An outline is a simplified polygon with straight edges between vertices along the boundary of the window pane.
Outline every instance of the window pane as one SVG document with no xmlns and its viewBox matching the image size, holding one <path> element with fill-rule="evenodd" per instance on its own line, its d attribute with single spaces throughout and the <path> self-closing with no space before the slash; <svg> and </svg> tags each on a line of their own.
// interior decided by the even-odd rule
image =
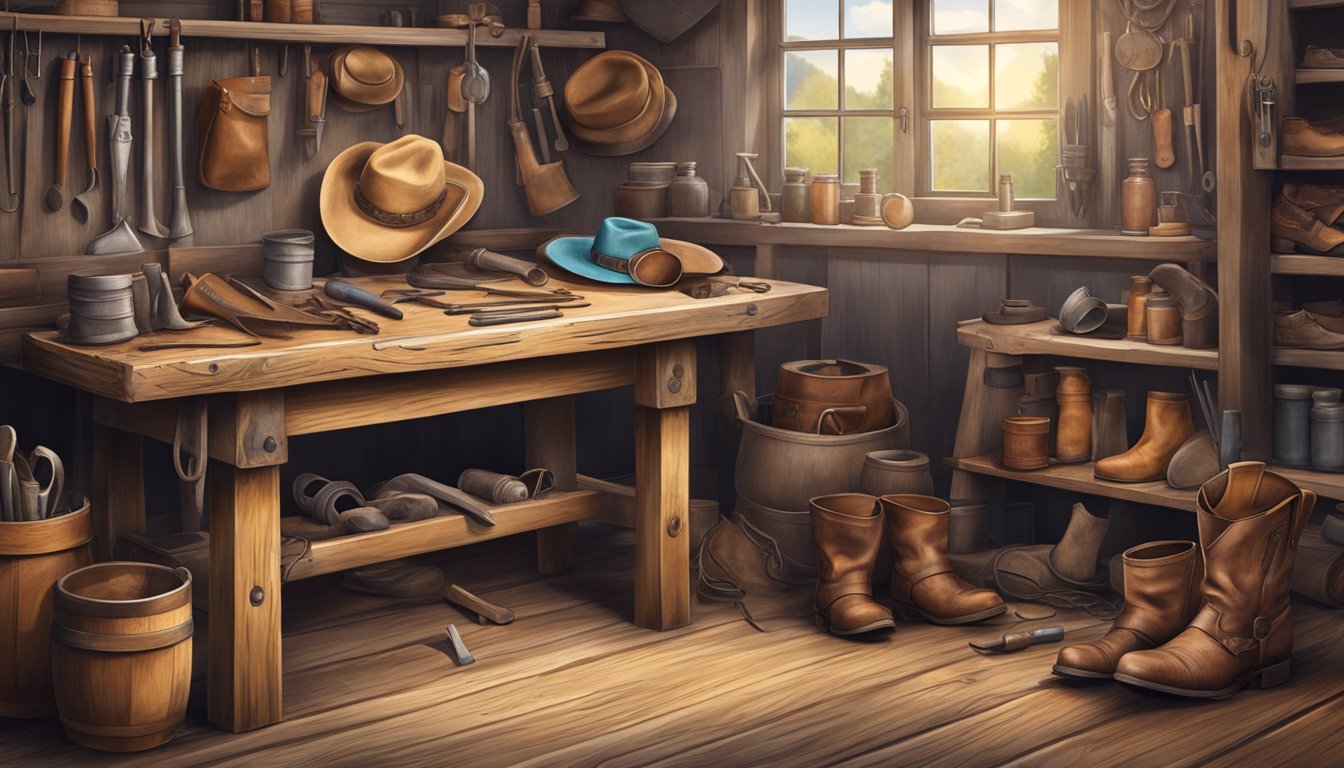
<svg viewBox="0 0 1344 768">
<path fill-rule="evenodd" d="M 930 122 L 931 130 L 931 157 L 933 189 L 937 191 L 982 192 L 988 194 L 990 190 L 990 157 L 989 146 L 990 124 L 988 120 L 935 120 Z"/>
<path fill-rule="evenodd" d="M 893 157 L 894 119 L 889 117 L 848 117 L 843 120 L 844 142 L 844 168 L 843 181 L 857 183 L 859 179 L 859 169 L 875 167 L 878 171 L 878 192 L 890 191 L 894 166 Z"/>
<path fill-rule="evenodd" d="M 818 40 L 834 40 L 839 38 L 839 0 L 786 0 L 785 41 Z M 670 3 L 676 3 L 680 0 L 666 0 Z"/>
<path fill-rule="evenodd" d="M 845 0 L 844 38 L 891 37 L 893 32 L 892 0 Z"/>
<path fill-rule="evenodd" d="M 844 105 L 846 109 L 876 109 L 893 110 L 893 54 L 891 49 L 858 50 L 845 51 L 845 92 Z"/>
<path fill-rule="evenodd" d="M 838 105 L 838 52 L 834 50 L 820 51 L 799 51 L 787 53 L 785 63 L 785 109 L 836 109 Z"/>
<path fill-rule="evenodd" d="M 836 173 L 838 169 L 838 153 L 837 117 L 809 117 L 805 118 L 785 118 L 785 165 L 791 167 L 801 167 L 809 169 L 813 173 Z"/>
<path fill-rule="evenodd" d="M 933 0 L 933 31 L 934 35 L 989 32 L 988 0 Z"/>
<path fill-rule="evenodd" d="M 1056 197 L 1056 167 L 1059 150 L 1057 121 L 1053 119 L 1018 120 L 998 120 L 996 127 L 998 173 L 1013 173 L 1015 196 L 1019 198 L 1052 199 Z"/>
<path fill-rule="evenodd" d="M 1058 43 L 1027 43 L 1023 44 L 1001 44 L 995 46 L 995 109 L 1026 109 L 1031 108 L 1058 109 Z"/>
<path fill-rule="evenodd" d="M 1058 27 L 1058 0 L 994 0 L 994 31 L 1037 30 L 1054 29 Z"/>
<path fill-rule="evenodd" d="M 933 97 L 932 102 L 934 108 L 989 108 L 989 51 L 988 46 L 977 45 L 973 46 L 932 46 Z"/>
</svg>

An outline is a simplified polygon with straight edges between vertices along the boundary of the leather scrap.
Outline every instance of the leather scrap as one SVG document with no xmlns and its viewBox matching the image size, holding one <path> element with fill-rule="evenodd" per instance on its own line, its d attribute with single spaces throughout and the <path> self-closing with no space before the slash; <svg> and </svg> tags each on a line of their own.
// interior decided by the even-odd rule
<svg viewBox="0 0 1344 768">
<path fill-rule="evenodd" d="M 234 280 L 207 273 L 199 277 L 187 274 L 188 287 L 181 306 L 190 312 L 221 320 L 253 336 L 284 339 L 290 337 L 283 332 L 297 327 L 341 328 L 348 326 L 336 318 L 313 313 L 279 303 Z"/>
</svg>

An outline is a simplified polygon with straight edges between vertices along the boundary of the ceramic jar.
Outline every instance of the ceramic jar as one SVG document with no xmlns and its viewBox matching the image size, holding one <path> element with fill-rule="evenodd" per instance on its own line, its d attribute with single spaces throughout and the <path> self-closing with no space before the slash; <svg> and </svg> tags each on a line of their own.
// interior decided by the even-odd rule
<svg viewBox="0 0 1344 768">
<path fill-rule="evenodd" d="M 636 219 L 662 218 L 668 214 L 669 187 L 676 175 L 676 162 L 634 162 L 628 166 L 628 180 L 614 189 L 614 211 L 617 216 Z"/>
<path fill-rule="evenodd" d="M 933 495 L 934 488 L 929 459 L 925 454 L 911 450 L 897 449 L 871 452 L 865 456 L 859 479 L 859 492 L 877 496 L 895 493 Z"/>
<path fill-rule="evenodd" d="M 1058 423 L 1059 407 L 1053 390 L 1047 395 L 1025 395 L 1017 399 L 1017 415 L 1024 417 L 1044 417 L 1050 420 L 1048 451 L 1050 455 L 1054 455 L 1056 442 L 1056 427 Z"/>
<path fill-rule="evenodd" d="M 1169 346 L 1180 346 L 1183 342 L 1182 309 L 1175 297 L 1168 293 L 1155 291 L 1149 294 L 1145 303 L 1145 317 L 1147 340 L 1150 344 Z"/>
<path fill-rule="evenodd" d="M 1242 442 L 1241 427 L 1241 410 L 1229 409 L 1222 411 L 1219 449 L 1220 453 L 1220 469 L 1225 469 L 1233 463 L 1241 461 Z"/>
<path fill-rule="evenodd" d="M 1310 444 L 1310 418 L 1313 391 L 1311 387 L 1296 385 L 1275 385 L 1274 392 L 1273 457 L 1276 463 L 1292 466 L 1307 466 L 1311 463 Z"/>
<path fill-rule="evenodd" d="M 1344 472 L 1344 404 L 1338 403 L 1338 390 L 1335 390 L 1335 402 L 1317 402 L 1310 411 L 1310 462 L 1313 469 L 1331 472 Z"/>
<path fill-rule="evenodd" d="M 678 162 L 676 168 L 676 176 L 671 182 L 668 189 L 668 215 L 672 217 L 684 218 L 709 217 L 709 192 L 707 182 L 696 174 L 697 163 L 693 161 Z"/>
<path fill-rule="evenodd" d="M 877 169 L 860 169 L 860 188 L 854 199 L 853 223 L 857 225 L 874 226 L 879 226 L 884 223 L 881 217 L 881 204 L 883 196 L 877 193 Z"/>
<path fill-rule="evenodd" d="M 1122 234 L 1137 236 L 1148 236 L 1150 227 L 1155 225 L 1157 198 L 1155 180 L 1149 175 L 1149 158 L 1131 158 L 1129 162 L 1129 177 L 1125 179 L 1122 185 Z"/>
<path fill-rule="evenodd" d="M 781 218 L 783 222 L 802 223 L 812 222 L 810 191 L 806 182 L 807 168 L 788 167 L 784 169 L 784 181 L 781 198 Z"/>
<path fill-rule="evenodd" d="M 986 502 L 975 499 L 953 499 L 949 502 L 948 533 L 948 550 L 950 554 L 967 554 L 985 551 L 989 548 L 989 506 Z"/>
<path fill-rule="evenodd" d="M 1127 302 L 1127 339 L 1137 341 L 1147 341 L 1146 303 L 1152 289 L 1152 279 L 1145 275 L 1131 276 L 1131 288 Z"/>
<path fill-rule="evenodd" d="M 811 189 L 811 219 L 814 224 L 827 225 L 838 225 L 840 221 L 840 183 L 839 176 L 835 174 L 816 174 L 813 178 Z"/>
<path fill-rule="evenodd" d="M 1007 417 L 1002 421 L 1003 441 L 1003 466 L 1008 469 L 1019 470 L 1034 470 L 1047 468 L 1049 461 L 1049 448 L 1050 420 L 1045 417 L 1019 417 Z"/>
</svg>

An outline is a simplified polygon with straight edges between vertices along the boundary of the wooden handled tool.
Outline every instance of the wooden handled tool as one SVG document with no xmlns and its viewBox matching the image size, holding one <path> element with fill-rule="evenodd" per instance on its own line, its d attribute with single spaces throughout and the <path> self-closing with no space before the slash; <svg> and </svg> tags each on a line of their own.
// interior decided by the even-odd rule
<svg viewBox="0 0 1344 768">
<path fill-rule="evenodd" d="M 1154 164 L 1160 169 L 1169 169 L 1175 165 L 1176 159 L 1173 143 L 1173 113 L 1170 108 L 1164 107 L 1151 113 L 1151 120 L 1154 144 Z"/>
<path fill-rule="evenodd" d="M 73 112 L 74 83 L 77 65 L 77 53 L 71 53 L 69 57 L 62 61 L 58 102 L 55 182 L 47 190 L 44 202 L 50 212 L 60 211 L 64 206 L 64 190 L 67 177 L 71 128 Z"/>
<path fill-rule="evenodd" d="M 87 223 L 90 217 L 90 198 L 99 181 L 97 167 L 97 148 L 94 143 L 96 134 L 95 126 L 96 122 L 92 61 L 86 56 L 80 66 L 80 74 L 83 105 L 83 123 L 87 161 L 87 187 L 72 200 L 72 213 L 81 224 Z"/>
<path fill-rule="evenodd" d="M 460 586 L 453 584 L 444 596 L 445 601 L 476 614 L 478 623 L 484 624 L 488 621 L 498 625 L 506 625 L 511 623 L 516 619 L 513 611 L 491 603 L 473 594 Z"/>
</svg>

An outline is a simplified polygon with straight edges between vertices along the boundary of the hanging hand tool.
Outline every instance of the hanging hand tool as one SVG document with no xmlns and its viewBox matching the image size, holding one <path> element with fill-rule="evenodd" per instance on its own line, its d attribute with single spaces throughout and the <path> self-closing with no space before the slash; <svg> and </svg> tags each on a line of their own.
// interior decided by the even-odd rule
<svg viewBox="0 0 1344 768">
<path fill-rule="evenodd" d="M 92 60 L 86 56 L 82 59 L 80 72 L 84 119 L 83 123 L 87 164 L 88 187 L 72 200 L 72 211 L 78 221 L 83 224 L 88 222 L 91 208 L 87 196 L 91 195 L 97 186 L 99 179 L 97 167 L 96 123 Z"/>
<path fill-rule="evenodd" d="M 442 144 L 446 159 L 460 164 L 462 121 L 461 114 L 467 112 L 469 106 L 462 97 L 460 84 L 464 74 L 464 65 L 460 64 L 449 69 L 447 77 Z"/>
<path fill-rule="evenodd" d="M 570 148 L 557 111 L 554 90 L 544 71 L 539 45 L 534 40 L 531 47 L 531 56 L 533 83 L 533 92 L 537 103 L 545 102 L 548 108 L 555 137 L 554 148 L 557 152 L 565 152 Z M 540 140 L 544 143 L 545 132 L 539 126 Z"/>
<path fill-rule="evenodd" d="M 126 189 L 133 142 L 130 113 L 130 93 L 136 55 L 129 46 L 123 45 L 118 54 L 116 104 L 116 112 L 107 117 L 112 190 L 112 227 L 105 233 L 93 239 L 85 250 L 88 255 L 106 255 L 136 253 L 144 250 L 142 245 L 132 226 L 127 204 Z"/>
<path fill-rule="evenodd" d="M 154 21 L 142 22 L 142 46 L 140 54 L 142 91 L 142 159 L 140 213 L 138 230 L 154 237 L 165 238 L 170 234 L 157 217 L 155 188 L 156 184 L 154 137 L 154 84 L 158 77 L 157 57 L 151 43 Z"/>
<path fill-rule="evenodd" d="M 22 203 L 22 194 L 17 190 L 16 177 L 16 166 L 17 160 L 14 137 L 15 125 L 13 112 L 17 102 L 16 59 L 17 31 L 11 31 L 8 42 L 8 55 L 0 82 L 0 96 L 4 101 L 3 129 L 4 133 L 4 148 L 6 167 L 7 198 L 0 205 L 0 212 L 16 212 Z"/>
<path fill-rule="evenodd" d="M 1199 194 L 1199 180 L 1203 173 L 1202 160 L 1196 151 L 1194 113 L 1197 97 L 1194 92 L 1191 53 L 1188 38 L 1175 39 L 1171 44 L 1169 61 L 1179 51 L 1182 61 L 1182 79 L 1184 90 L 1185 105 L 1183 109 L 1183 122 L 1185 129 L 1183 133 L 1186 162 L 1185 168 L 1188 191 L 1192 194 Z"/>
<path fill-rule="evenodd" d="M 194 231 L 190 218 L 185 187 L 183 160 L 183 82 L 185 58 L 185 49 L 181 42 L 181 25 L 179 19 L 174 18 L 169 21 L 170 39 L 167 62 L 169 126 L 170 150 L 169 154 L 170 170 L 173 186 L 172 208 L 170 214 L 169 238 L 177 245 L 187 246 L 192 244 Z"/>
<path fill-rule="evenodd" d="M 74 86 L 77 64 L 77 53 L 71 53 L 61 64 L 56 132 L 56 175 L 55 180 L 45 193 L 44 204 L 49 212 L 59 212 L 64 206 L 64 189 L 68 169 L 69 149 L 73 108 Z"/>
<path fill-rule="evenodd" d="M 38 43 L 36 52 L 31 51 L 29 33 L 24 31 L 24 63 L 20 94 L 21 99 L 26 107 L 36 102 L 36 94 L 30 80 L 41 80 L 41 67 L 43 36 L 43 32 L 38 30 Z"/>
<path fill-rule="evenodd" d="M 1120 183 L 1117 171 L 1117 143 L 1118 103 L 1114 82 L 1112 33 L 1106 31 L 1102 36 L 1101 79 L 1102 97 L 1101 101 L 1099 133 L 1099 165 L 1100 181 L 1098 186 L 1100 197 L 1099 206 L 1101 218 L 1100 224 L 1105 230 L 1115 227 L 1118 210 L 1116 198 Z"/>
<path fill-rule="evenodd" d="M 1169 169 L 1175 165 L 1176 159 L 1173 142 L 1173 113 L 1166 103 L 1166 95 L 1159 76 L 1152 97 L 1152 108 L 1150 113 L 1154 147 L 1154 164 L 1160 169 Z M 1181 41 L 1177 40 L 1172 42 L 1168 50 L 1167 65 L 1171 64 Z"/>
<path fill-rule="evenodd" d="M 305 119 L 304 125 L 295 132 L 305 138 L 305 146 L 310 157 L 320 153 L 322 137 L 326 121 L 325 113 L 326 109 L 327 81 L 325 73 L 311 60 L 311 45 L 304 45 L 304 62 L 306 85 L 304 90 L 303 107 Z"/>
<path fill-rule="evenodd" d="M 491 81 L 488 72 L 477 63 L 475 39 L 478 25 L 482 24 L 486 11 L 485 3 L 471 1 L 468 5 L 468 17 L 471 22 L 467 29 L 467 52 L 463 75 L 459 85 L 462 98 L 467 104 L 467 167 L 476 171 L 476 107 L 486 101 L 490 93 Z"/>
</svg>

